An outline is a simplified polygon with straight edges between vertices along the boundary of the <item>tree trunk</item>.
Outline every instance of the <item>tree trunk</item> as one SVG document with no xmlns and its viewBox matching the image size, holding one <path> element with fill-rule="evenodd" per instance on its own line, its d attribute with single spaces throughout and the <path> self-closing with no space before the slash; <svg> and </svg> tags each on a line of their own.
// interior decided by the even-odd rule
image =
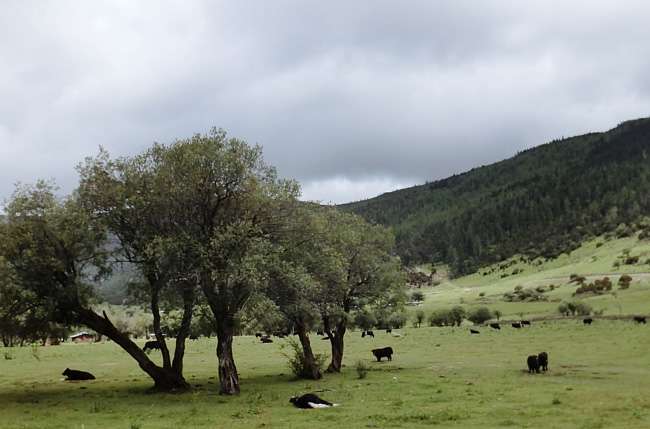
<svg viewBox="0 0 650 429">
<path fill-rule="evenodd" d="M 183 298 L 184 310 L 179 330 L 176 339 L 176 343 L 172 365 L 173 371 L 182 375 L 183 369 L 183 361 L 185 349 L 185 342 L 190 332 L 195 294 L 194 289 L 194 285 L 189 285 L 184 287 L 183 292 Z"/>
<path fill-rule="evenodd" d="M 87 309 L 78 309 L 77 311 L 79 322 L 114 341 L 134 359 L 138 362 L 140 368 L 154 380 L 154 389 L 161 391 L 172 391 L 185 390 L 190 387 L 181 375 L 169 369 L 162 368 L 153 363 L 139 346 L 129 339 L 127 335 L 118 330 L 112 323 L 104 313 L 103 317 L 91 310 Z"/>
<path fill-rule="evenodd" d="M 305 375 L 309 378 L 315 380 L 322 378 L 322 375 L 317 365 L 315 357 L 312 350 L 308 334 L 306 328 L 301 324 L 297 324 L 297 331 L 300 342 L 302 346 L 304 358 L 305 366 Z"/>
<path fill-rule="evenodd" d="M 163 362 L 163 368 L 167 369 L 171 369 L 171 363 L 169 350 L 167 346 L 166 341 L 161 328 L 161 321 L 159 305 L 159 292 L 160 288 L 157 282 L 153 283 L 151 279 L 149 280 L 151 287 L 151 300 L 150 304 L 153 317 L 153 327 L 154 333 L 159 344 Z"/>
<path fill-rule="evenodd" d="M 229 395 L 239 394 L 240 390 L 239 380 L 232 350 L 232 343 L 234 334 L 233 315 L 227 314 L 220 315 L 221 320 L 217 320 L 217 346 L 218 368 L 220 384 L 220 394 Z"/>
<path fill-rule="evenodd" d="M 337 323 L 335 333 L 331 330 L 328 317 L 323 319 L 325 331 L 330 340 L 331 348 L 331 361 L 327 369 L 327 373 L 340 373 L 341 369 L 344 349 L 344 337 L 346 329 L 346 325 L 344 321 Z"/>
</svg>

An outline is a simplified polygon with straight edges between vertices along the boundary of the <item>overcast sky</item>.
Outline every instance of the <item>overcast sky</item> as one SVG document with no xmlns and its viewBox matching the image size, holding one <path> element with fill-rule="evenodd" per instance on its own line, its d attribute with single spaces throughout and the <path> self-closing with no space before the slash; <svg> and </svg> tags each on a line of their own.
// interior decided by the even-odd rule
<svg viewBox="0 0 650 429">
<path fill-rule="evenodd" d="M 11 194 L 15 182 L 32 182 L 39 178 L 53 178 L 68 192 L 78 182 L 74 166 L 103 146 L 114 156 L 136 153 L 154 141 L 169 142 L 218 126 L 232 135 L 263 146 L 266 160 L 277 167 L 281 175 L 298 179 L 303 184 L 303 198 L 336 203 L 368 198 L 384 192 L 443 177 L 504 158 L 557 137 L 607 129 L 624 120 L 650 115 L 650 2 L 644 1 L 341 1 L 88 1 L 3 1 L 0 16 L 0 201 Z"/>
</svg>

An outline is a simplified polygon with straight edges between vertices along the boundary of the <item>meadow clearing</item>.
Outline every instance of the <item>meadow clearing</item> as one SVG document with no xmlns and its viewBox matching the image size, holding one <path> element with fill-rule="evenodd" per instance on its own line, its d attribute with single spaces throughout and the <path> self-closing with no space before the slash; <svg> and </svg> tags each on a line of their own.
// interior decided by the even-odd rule
<svg viewBox="0 0 650 429">
<path fill-rule="evenodd" d="M 591 242 L 562 260 L 523 266 L 520 274 L 501 279 L 498 272 L 487 276 L 477 274 L 424 289 L 426 299 L 421 307 L 408 307 L 411 314 L 422 308 L 427 313 L 441 307 L 463 303 L 468 309 L 481 304 L 503 312 L 502 320 L 516 320 L 522 314 L 533 321 L 532 327 L 516 330 L 504 323 L 500 332 L 480 327 L 481 335 L 469 335 L 469 321 L 460 327 L 408 327 L 394 331 L 399 337 L 377 330 L 375 338 L 361 338 L 360 330 L 347 333 L 343 373 L 325 376 L 321 381 L 296 380 L 287 366 L 288 340 L 275 338 L 273 344 L 262 344 L 253 336 L 235 337 L 235 356 L 241 378 L 242 393 L 235 397 L 218 396 L 214 337 L 189 342 L 185 360 L 185 375 L 194 388 L 185 394 L 149 394 L 152 383 L 130 358 L 113 343 L 68 344 L 52 347 L 0 348 L 0 403 L 2 407 L 1 428 L 329 428 L 339 425 L 351 428 L 455 427 L 460 428 L 650 428 L 650 325 L 637 324 L 631 321 L 596 318 L 592 326 L 584 326 L 581 318 L 558 318 L 557 303 L 570 298 L 576 286 L 568 283 L 568 274 L 575 273 L 596 277 L 612 273 L 612 264 L 624 250 L 645 255 L 648 245 L 632 240 L 614 240 L 597 246 Z M 629 271 L 634 279 L 629 289 L 582 298 L 606 317 L 650 313 L 650 290 L 646 266 L 623 266 L 612 278 Z M 548 302 L 504 302 L 500 297 L 518 285 L 530 287 L 552 283 L 558 287 L 548 293 Z M 312 391 L 341 406 L 322 410 L 298 410 L 288 403 L 290 396 Z M 550 355 L 549 373 L 532 375 L 526 372 L 526 356 L 544 351 Z M 67 367 L 91 371 L 98 379 L 90 382 L 63 382 L 61 372 Z M 392 362 L 373 363 L 371 348 L 390 346 L 396 351 Z M 329 343 L 312 334 L 312 344 L 317 353 L 329 353 Z M 359 379 L 356 366 L 360 360 L 370 368 L 365 378 Z"/>
</svg>

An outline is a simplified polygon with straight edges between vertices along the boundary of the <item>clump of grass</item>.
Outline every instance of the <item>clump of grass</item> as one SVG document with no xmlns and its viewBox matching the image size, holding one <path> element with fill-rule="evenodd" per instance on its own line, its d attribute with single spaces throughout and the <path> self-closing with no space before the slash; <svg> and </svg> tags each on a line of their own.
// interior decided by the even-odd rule
<svg viewBox="0 0 650 429">
<path fill-rule="evenodd" d="M 9 351 L 5 351 L 3 355 L 5 360 L 13 360 L 14 358 L 14 357 L 13 353 Z"/>
<path fill-rule="evenodd" d="M 561 402 L 558 398 L 554 398 L 552 401 L 553 406 L 554 405 L 558 405 L 562 403 Z"/>
<path fill-rule="evenodd" d="M 139 423 L 131 423 L 130 425 L 130 429 L 141 429 L 142 427 L 143 426 Z"/>
<path fill-rule="evenodd" d="M 287 359 L 289 367 L 296 377 L 306 379 L 312 378 L 310 369 L 305 358 L 301 345 L 295 339 L 290 339 L 287 341 L 289 352 L 283 352 L 283 354 Z M 322 369 L 325 363 L 326 357 L 324 354 L 314 354 L 315 361 L 314 364 L 318 370 L 322 372 Z"/>
<path fill-rule="evenodd" d="M 360 360 L 359 359 L 356 363 L 356 367 L 355 368 L 359 379 L 365 379 L 367 376 L 368 372 L 370 368 L 364 361 Z"/>
</svg>

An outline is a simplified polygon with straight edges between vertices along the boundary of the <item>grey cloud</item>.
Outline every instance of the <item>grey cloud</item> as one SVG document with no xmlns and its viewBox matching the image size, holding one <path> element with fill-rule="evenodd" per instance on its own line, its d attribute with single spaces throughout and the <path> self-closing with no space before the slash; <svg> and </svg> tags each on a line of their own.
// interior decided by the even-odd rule
<svg viewBox="0 0 650 429">
<path fill-rule="evenodd" d="M 167 142 L 220 125 L 233 135 L 264 146 L 266 159 L 283 173 L 304 183 L 305 197 L 339 202 L 441 177 L 509 156 L 517 151 L 558 137 L 608 128 L 623 120 L 647 115 L 650 98 L 650 29 L 645 23 L 650 7 L 646 2 L 487 1 L 451 0 L 447 1 L 265 2 L 9 2 L 0 20 L 0 196 L 9 196 L 14 182 L 54 176 L 68 191 L 75 183 L 74 165 L 103 145 L 116 155 L 134 153 L 154 141 Z"/>
</svg>

